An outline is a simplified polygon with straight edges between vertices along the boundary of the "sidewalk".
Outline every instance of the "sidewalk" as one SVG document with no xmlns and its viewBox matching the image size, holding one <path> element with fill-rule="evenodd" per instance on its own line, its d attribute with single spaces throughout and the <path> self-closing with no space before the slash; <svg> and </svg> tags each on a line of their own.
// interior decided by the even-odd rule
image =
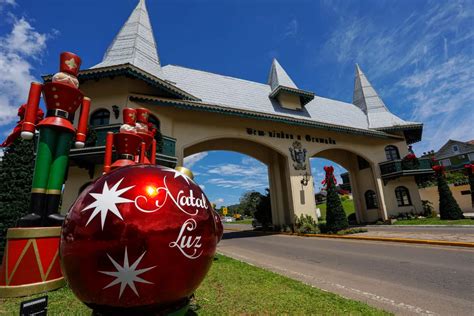
<svg viewBox="0 0 474 316">
<path fill-rule="evenodd" d="M 433 232 L 434 228 L 429 227 L 430 232 L 417 231 L 415 232 L 411 230 L 409 231 L 404 231 L 401 228 L 400 231 L 372 231 L 368 227 L 369 231 L 366 233 L 360 233 L 356 236 L 382 237 L 387 238 L 417 239 L 430 240 L 444 241 L 463 242 L 467 242 L 474 243 L 474 235 L 471 231 L 467 232 L 462 229 L 459 229 L 459 233 Z"/>
<path fill-rule="evenodd" d="M 383 238 L 413 239 L 418 240 L 427 240 L 453 242 L 474 243 L 474 226 L 464 226 L 460 227 L 450 226 L 407 226 L 369 225 L 362 227 L 368 230 L 368 232 L 345 236 Z M 224 224 L 225 230 L 238 230 L 240 231 L 253 229 L 251 225 L 243 224 Z"/>
</svg>

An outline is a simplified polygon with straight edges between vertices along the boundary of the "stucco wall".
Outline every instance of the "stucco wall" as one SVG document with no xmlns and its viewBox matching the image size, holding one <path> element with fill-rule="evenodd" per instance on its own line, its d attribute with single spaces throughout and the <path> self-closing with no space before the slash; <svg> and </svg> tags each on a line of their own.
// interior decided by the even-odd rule
<svg viewBox="0 0 474 316">
<path fill-rule="evenodd" d="M 102 165 L 96 165 L 95 167 L 93 179 L 90 179 L 89 175 L 87 170 L 76 167 L 70 167 L 68 171 L 68 177 L 65 183 L 65 186 L 62 198 L 61 208 L 60 213 L 65 215 L 76 199 L 78 195 L 80 188 L 85 184 L 92 181 L 97 178 L 102 174 Z"/>
<path fill-rule="evenodd" d="M 473 212 L 474 210 L 471 204 L 471 195 L 468 194 L 464 195 L 461 194 L 462 191 L 470 191 L 469 185 L 465 185 L 459 186 L 449 185 L 450 189 L 453 195 L 463 212 Z M 422 200 L 427 200 L 433 203 L 434 210 L 439 213 L 439 197 L 437 185 L 432 187 L 430 187 L 419 189 L 420 196 Z"/>
<path fill-rule="evenodd" d="M 282 107 L 289 109 L 299 110 L 303 107 L 301 107 L 301 102 L 299 96 L 291 94 L 286 93 L 282 93 L 278 96 L 278 100 Z"/>
<path fill-rule="evenodd" d="M 396 216 L 399 212 L 407 212 L 422 213 L 423 211 L 421 200 L 417 185 L 413 176 L 409 177 L 403 177 L 391 180 L 385 185 L 385 195 L 386 199 L 385 201 L 387 208 L 388 215 Z M 409 191 L 412 205 L 408 206 L 398 206 L 397 199 L 396 200 L 395 190 L 398 186 L 402 186 L 406 187 Z"/>
</svg>

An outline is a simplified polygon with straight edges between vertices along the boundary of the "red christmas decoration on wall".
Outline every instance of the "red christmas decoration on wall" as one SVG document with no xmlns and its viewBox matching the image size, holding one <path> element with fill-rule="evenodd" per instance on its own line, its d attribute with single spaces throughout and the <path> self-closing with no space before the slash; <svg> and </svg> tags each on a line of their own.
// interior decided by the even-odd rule
<svg viewBox="0 0 474 316">
<path fill-rule="evenodd" d="M 92 308 L 98 311 L 108 311 L 128 309 L 134 312 L 172 310 L 187 303 L 188 299 L 201 283 L 210 267 L 216 250 L 216 245 L 222 234 L 222 224 L 218 223 L 211 205 L 199 186 L 183 173 L 164 167 L 148 165 L 134 165 L 117 169 L 98 179 L 80 195 L 70 210 L 63 226 L 60 249 L 64 273 L 72 290 L 79 299 Z"/>
</svg>

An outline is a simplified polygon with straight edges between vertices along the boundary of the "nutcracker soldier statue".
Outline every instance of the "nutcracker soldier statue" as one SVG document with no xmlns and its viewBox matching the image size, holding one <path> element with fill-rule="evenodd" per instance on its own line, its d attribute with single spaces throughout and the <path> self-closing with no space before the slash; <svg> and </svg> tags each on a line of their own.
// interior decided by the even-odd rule
<svg viewBox="0 0 474 316">
<path fill-rule="evenodd" d="M 59 207 L 62 187 L 64 182 L 68 165 L 68 157 L 72 143 L 75 137 L 75 148 L 84 148 L 91 99 L 84 97 L 79 88 L 79 83 L 77 77 L 81 61 L 77 55 L 69 52 L 63 52 L 60 56 L 60 71 L 53 76 L 52 81 L 44 84 L 36 83 L 31 84 L 26 110 L 25 119 L 22 125 L 21 138 L 26 139 L 32 139 L 37 128 L 39 132 L 39 138 L 31 194 L 30 213 L 19 220 L 19 227 L 56 226 L 62 225 L 63 217 L 57 213 Z M 35 119 L 42 92 L 47 109 L 46 118 L 35 125 Z M 74 115 L 80 105 L 81 108 L 77 131 L 73 125 Z"/>
<path fill-rule="evenodd" d="M 136 110 L 131 108 L 125 108 L 123 111 L 123 122 L 118 133 L 109 132 L 106 137 L 106 142 L 104 160 L 104 166 L 103 173 L 105 174 L 117 168 L 136 164 L 136 158 L 138 155 L 142 142 L 142 138 L 137 134 L 136 119 Z M 117 155 L 117 160 L 112 163 L 112 153 L 114 147 Z M 139 153 L 141 157 L 144 153 Z"/>
</svg>

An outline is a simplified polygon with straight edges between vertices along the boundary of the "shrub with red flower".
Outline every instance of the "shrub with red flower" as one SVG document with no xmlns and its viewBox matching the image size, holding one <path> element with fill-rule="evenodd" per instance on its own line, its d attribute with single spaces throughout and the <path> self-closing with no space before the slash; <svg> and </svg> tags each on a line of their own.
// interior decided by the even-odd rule
<svg viewBox="0 0 474 316">
<path fill-rule="evenodd" d="M 408 153 L 402 160 L 402 167 L 405 171 L 406 170 L 418 169 L 420 164 L 418 159 L 415 154 L 411 153 Z"/>
</svg>

